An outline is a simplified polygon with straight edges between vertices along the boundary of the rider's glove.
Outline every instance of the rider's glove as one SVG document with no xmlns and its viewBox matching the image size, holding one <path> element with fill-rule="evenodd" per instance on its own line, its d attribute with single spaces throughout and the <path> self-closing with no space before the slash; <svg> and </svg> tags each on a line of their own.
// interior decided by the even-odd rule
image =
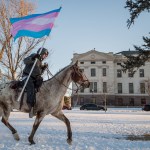
<svg viewBox="0 0 150 150">
<path fill-rule="evenodd" d="M 47 67 L 48 69 L 48 64 L 46 63 L 45 62 L 43 66 L 42 67 L 43 72 Z"/>
</svg>

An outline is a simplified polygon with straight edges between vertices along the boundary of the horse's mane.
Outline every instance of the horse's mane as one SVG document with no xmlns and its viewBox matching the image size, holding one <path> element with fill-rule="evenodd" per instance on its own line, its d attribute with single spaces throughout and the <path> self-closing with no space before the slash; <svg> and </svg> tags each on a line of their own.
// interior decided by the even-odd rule
<svg viewBox="0 0 150 150">
<path fill-rule="evenodd" d="M 52 76 L 53 77 L 44 81 L 44 82 L 48 81 L 52 79 L 56 76 L 61 72 L 67 68 L 71 66 L 72 65 L 69 65 L 59 70 L 56 74 Z"/>
</svg>

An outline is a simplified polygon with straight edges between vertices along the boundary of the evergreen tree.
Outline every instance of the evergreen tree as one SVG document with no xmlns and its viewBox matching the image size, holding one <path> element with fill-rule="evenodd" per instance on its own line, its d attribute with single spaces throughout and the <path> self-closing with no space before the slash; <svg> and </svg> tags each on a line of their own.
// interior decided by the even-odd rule
<svg viewBox="0 0 150 150">
<path fill-rule="evenodd" d="M 137 52 L 137 54 L 136 56 L 130 55 L 126 55 L 127 59 L 128 60 L 121 65 L 123 67 L 123 71 L 125 71 L 129 70 L 131 72 L 135 73 L 136 70 L 134 69 L 137 69 L 143 65 L 145 64 L 145 62 L 149 60 L 150 56 L 150 37 L 143 36 L 143 42 L 144 44 L 140 46 L 135 46 L 134 44 L 134 48 Z M 150 0 L 127 0 L 125 8 L 127 8 L 129 10 L 130 14 L 130 19 L 127 20 L 127 26 L 129 29 L 131 25 L 134 24 L 135 21 L 141 13 L 145 11 L 150 12 Z"/>
</svg>

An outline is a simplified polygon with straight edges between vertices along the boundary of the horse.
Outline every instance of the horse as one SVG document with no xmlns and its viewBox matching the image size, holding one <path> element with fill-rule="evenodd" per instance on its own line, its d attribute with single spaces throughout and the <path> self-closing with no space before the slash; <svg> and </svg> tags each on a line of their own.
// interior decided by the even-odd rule
<svg viewBox="0 0 150 150">
<path fill-rule="evenodd" d="M 70 83 L 73 82 L 80 86 L 84 88 L 88 88 L 89 86 L 89 81 L 86 77 L 85 75 L 80 69 L 78 65 L 78 60 L 75 64 L 71 64 L 67 66 L 57 73 L 52 78 L 47 80 L 43 82 L 42 87 L 41 85 L 40 90 L 36 95 L 36 103 L 34 107 L 36 108 L 36 117 L 33 125 L 32 130 L 28 138 L 28 140 L 31 145 L 35 143 L 33 139 L 36 132 L 40 124 L 45 116 L 50 114 L 55 117 L 62 121 L 66 124 L 67 130 L 67 143 L 70 144 L 72 143 L 72 132 L 69 119 L 65 116 L 62 110 L 63 104 L 63 97 L 65 94 L 67 90 Z M 14 90 L 10 88 L 10 84 L 9 82 L 6 86 L 1 89 L 0 94 L 0 117 L 2 117 L 1 121 L 9 128 L 13 135 L 14 139 L 19 141 L 20 139 L 16 129 L 9 123 L 9 118 L 10 114 L 13 109 L 16 109 L 22 112 L 28 113 L 29 109 L 27 104 L 26 99 L 27 98 L 26 93 L 24 95 L 21 110 L 20 107 L 20 101 L 16 101 L 16 94 Z"/>
</svg>

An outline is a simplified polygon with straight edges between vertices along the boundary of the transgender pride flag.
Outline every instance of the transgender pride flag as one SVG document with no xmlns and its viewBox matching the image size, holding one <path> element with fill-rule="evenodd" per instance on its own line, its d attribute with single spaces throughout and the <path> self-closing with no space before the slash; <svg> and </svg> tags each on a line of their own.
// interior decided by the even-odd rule
<svg viewBox="0 0 150 150">
<path fill-rule="evenodd" d="M 54 21 L 55 19 L 58 15 L 61 9 L 61 6 L 59 9 L 53 10 L 46 13 L 40 14 L 34 14 L 27 16 L 19 18 L 10 18 L 10 21 L 12 25 L 11 31 L 10 31 L 15 40 L 20 37 L 25 36 L 36 38 L 40 38 L 46 35 L 48 36 L 50 33 L 54 24 Z"/>
</svg>

